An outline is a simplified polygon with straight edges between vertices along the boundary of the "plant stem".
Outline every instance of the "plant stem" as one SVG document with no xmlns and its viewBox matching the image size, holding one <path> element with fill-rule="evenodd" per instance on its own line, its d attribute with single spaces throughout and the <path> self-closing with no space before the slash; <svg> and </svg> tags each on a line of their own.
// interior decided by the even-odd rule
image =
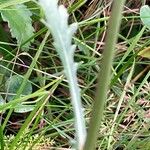
<svg viewBox="0 0 150 150">
<path fill-rule="evenodd" d="M 107 97 L 108 85 L 109 87 L 110 79 L 110 73 L 112 62 L 115 46 L 117 40 L 117 36 L 120 24 L 121 16 L 122 16 L 121 14 L 125 1 L 126 0 L 114 0 L 112 9 L 112 13 L 110 17 L 107 33 L 104 51 L 103 56 L 105 57 L 103 57 L 101 70 L 99 74 L 98 86 L 97 88 L 95 101 L 94 106 L 92 112 L 92 116 L 90 122 L 89 128 L 86 141 L 84 148 L 84 150 L 94 150 L 99 129 L 103 115 L 105 101 Z"/>
<path fill-rule="evenodd" d="M 49 28 L 54 40 L 54 46 L 56 49 L 59 55 L 63 65 L 65 74 L 68 80 L 69 88 L 71 95 L 72 104 L 75 117 L 75 129 L 76 131 L 75 140 L 76 146 L 75 144 L 76 149 L 81 150 L 83 150 L 83 147 L 85 143 L 86 135 L 86 128 L 84 118 L 83 111 L 80 94 L 80 90 L 78 86 L 77 77 L 76 72 L 77 74 L 77 67 L 74 61 L 74 53 L 76 48 L 75 45 L 72 45 L 72 37 L 75 32 L 77 28 L 77 24 L 76 23 L 69 25 L 68 24 L 68 14 L 66 8 L 63 6 L 58 6 L 57 2 L 59 1 L 55 0 L 40 0 L 40 3 L 43 8 L 45 15 L 45 21 L 47 22 L 44 22 L 48 28 Z"/>
<path fill-rule="evenodd" d="M 68 63 L 65 64 L 69 64 L 65 67 L 67 67 L 66 71 L 66 75 L 68 80 L 70 91 L 71 96 L 72 100 L 73 110 L 74 110 L 75 122 L 76 135 L 77 143 L 77 149 L 79 150 L 83 150 L 83 147 L 85 143 L 86 135 L 86 128 L 84 118 L 82 106 L 81 102 L 80 93 L 80 89 L 79 89 L 77 80 L 76 71 L 71 69 L 72 65 Z M 66 61 L 68 58 L 67 56 Z"/>
</svg>

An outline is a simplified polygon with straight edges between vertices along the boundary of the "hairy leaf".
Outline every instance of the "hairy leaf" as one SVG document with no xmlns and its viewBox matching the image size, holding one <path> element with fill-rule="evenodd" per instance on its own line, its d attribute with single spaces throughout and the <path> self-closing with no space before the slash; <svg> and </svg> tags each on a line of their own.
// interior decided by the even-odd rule
<svg viewBox="0 0 150 150">
<path fill-rule="evenodd" d="M 77 24 L 75 23 L 68 25 L 68 18 L 69 16 L 66 9 L 63 5 L 57 6 L 58 0 L 39 0 L 45 14 L 45 23 L 50 30 L 54 39 L 54 45 L 59 55 L 64 67 L 64 71 L 69 83 L 70 91 L 72 100 L 72 104 L 74 109 L 75 119 L 75 127 L 76 129 L 78 149 L 82 149 L 82 147 L 84 144 L 86 136 L 86 130 L 84 117 L 82 107 L 80 94 L 80 90 L 77 84 L 77 74 L 76 76 L 77 70 L 77 66 L 75 62 L 74 61 L 74 54 L 76 47 L 75 45 L 72 45 L 72 37 L 75 32 L 77 28 Z"/>
<path fill-rule="evenodd" d="M 17 39 L 17 43 L 20 45 L 27 41 L 32 35 L 33 37 L 34 32 L 34 28 L 32 26 L 32 22 L 31 18 L 30 18 L 32 14 L 27 8 L 24 4 L 20 4 L 18 5 L 10 6 L 6 8 L 5 9 L 0 11 L 3 19 L 4 21 L 8 22 L 8 25 L 10 29 L 12 36 L 13 37 Z M 30 42 L 29 42 L 24 45 L 27 49 L 30 45 Z"/>
</svg>

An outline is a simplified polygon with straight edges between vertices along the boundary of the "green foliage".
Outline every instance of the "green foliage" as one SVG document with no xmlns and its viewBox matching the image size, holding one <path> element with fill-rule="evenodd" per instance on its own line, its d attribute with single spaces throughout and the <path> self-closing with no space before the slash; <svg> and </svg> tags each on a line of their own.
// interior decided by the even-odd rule
<svg viewBox="0 0 150 150">
<path fill-rule="evenodd" d="M 141 7 L 140 12 L 140 17 L 143 23 L 146 27 L 150 29 L 150 7 L 147 5 L 145 5 Z"/>
<path fill-rule="evenodd" d="M 150 7 L 147 5 L 145 5 L 141 7 L 140 12 L 140 17 L 143 23 L 146 27 L 150 29 Z M 148 47 L 144 49 L 138 53 L 138 55 L 146 58 L 150 58 L 150 48 Z"/>
<path fill-rule="evenodd" d="M 24 113 L 29 112 L 33 110 L 35 106 L 33 105 L 27 105 L 19 104 L 14 108 L 14 112 L 19 113 Z"/>
<path fill-rule="evenodd" d="M 0 96 L 0 105 L 2 105 L 6 102 L 5 101 L 1 95 Z"/>
<path fill-rule="evenodd" d="M 23 78 L 17 75 L 15 75 L 11 76 L 6 82 L 5 87 L 6 88 L 5 91 L 9 94 L 11 94 L 6 96 L 8 97 L 6 97 L 8 101 L 10 101 L 14 99 L 15 97 L 15 95 L 19 89 L 22 83 L 23 79 Z M 17 112 L 22 113 L 26 112 L 31 111 L 33 110 L 34 106 L 30 105 L 27 105 L 19 104 L 15 107 L 14 111 Z M 32 86 L 30 82 L 28 81 L 25 86 L 24 91 L 23 89 L 22 95 L 28 95 L 32 93 Z"/>
<path fill-rule="evenodd" d="M 138 55 L 143 57 L 148 58 L 150 59 L 150 47 L 148 47 L 144 49 L 139 52 Z"/>
<path fill-rule="evenodd" d="M 28 135 L 29 133 L 27 134 L 23 134 L 20 141 L 19 140 L 17 144 L 20 146 L 15 146 L 15 149 L 22 150 L 24 147 L 27 150 L 31 149 L 31 147 L 36 150 L 41 149 L 49 149 L 52 144 L 53 146 L 54 142 L 51 138 L 47 138 L 42 135 L 42 136 L 38 134 L 34 134 L 33 136 L 28 137 Z M 13 135 L 9 135 L 11 136 L 5 136 L 4 138 L 5 146 L 5 150 L 10 150 L 10 145 L 13 141 L 15 138 L 15 136 Z M 37 143 L 35 142 L 38 141 Z M 29 132 L 31 131 L 27 131 Z"/>
<path fill-rule="evenodd" d="M 17 75 L 14 75 L 12 76 L 7 80 L 5 85 L 6 87 L 6 91 L 8 91 L 8 93 L 15 94 L 16 94 L 18 89 L 19 89 L 21 84 L 23 80 L 23 78 Z M 32 86 L 30 82 L 27 82 L 25 87 L 22 93 L 22 95 L 27 95 L 32 93 Z M 8 95 L 7 98 L 8 101 L 13 100 L 13 98 L 16 96 L 14 95 Z"/>
<path fill-rule="evenodd" d="M 45 15 L 45 9 L 42 9 L 37 0 L 0 0 L 0 22 L 0 116 L 0 120 L 1 124 L 0 129 L 0 149 L 16 149 L 20 150 L 24 149 L 63 149 L 64 147 L 74 149 L 75 141 L 80 142 L 80 149 L 82 149 L 82 141 L 84 138 L 79 127 L 79 123 L 82 116 L 77 117 L 80 108 L 86 120 L 87 128 L 89 121 L 94 100 L 98 74 L 101 69 L 100 77 L 105 77 L 102 67 L 103 61 L 106 57 L 101 53 L 105 51 L 104 46 L 110 46 L 111 42 L 108 44 L 104 41 L 109 33 L 105 34 L 107 29 L 110 16 L 110 8 L 112 8 L 110 1 L 95 0 L 91 1 L 81 0 L 76 1 L 74 0 L 41 0 L 42 7 L 47 1 L 47 12 Z M 139 56 L 149 58 L 149 45 L 150 45 L 148 21 L 149 15 L 143 12 L 142 20 L 144 28 L 139 20 L 139 14 L 135 10 L 139 10 L 139 5 L 134 5 L 133 1 L 126 1 L 126 7 L 130 8 L 124 15 L 122 22 L 122 26 L 118 34 L 119 38 L 117 43 L 114 61 L 111 65 L 111 82 L 110 89 L 107 93 L 104 113 L 100 107 L 93 110 L 100 111 L 105 115 L 102 119 L 101 127 L 99 131 L 97 145 L 96 149 L 140 149 L 149 150 L 149 125 L 150 119 L 149 106 L 149 93 L 150 89 L 149 80 L 150 73 L 146 74 L 149 70 L 149 59 L 140 59 L 137 56 L 137 49 L 144 49 L 138 53 Z M 10 24 L 15 23 L 14 11 L 20 15 L 29 14 L 21 18 L 28 18 L 30 26 L 33 21 L 36 30 L 35 34 L 27 37 L 23 43 L 22 39 L 16 40 L 13 38 L 21 38 L 21 34 L 26 33 L 20 26 L 15 29 L 16 24 L 11 27 Z M 20 80 L 12 81 L 10 88 L 13 91 L 9 91 L 8 81 L 11 77 L 21 78 L 20 74 L 24 77 Z M 68 22 L 78 22 L 78 31 L 75 38 L 73 35 L 76 29 L 76 24 L 69 26 Z M 77 71 L 76 63 L 74 59 L 79 62 L 78 77 L 78 84 L 76 75 Z M 117 16 L 123 13 L 115 13 L 115 17 L 112 21 L 115 27 Z M 34 90 L 26 93 L 27 89 L 28 82 Z M 12 38 L 11 33 L 13 29 L 17 30 L 17 34 Z M 1 11 L 8 15 L 5 23 Z M 62 5 L 58 6 L 58 2 L 67 6 L 67 14 Z M 108 39 L 112 40 L 115 34 L 111 26 L 112 37 Z M 44 20 L 45 26 L 38 20 L 42 18 L 46 19 Z M 84 106 L 84 110 L 81 106 L 80 93 Z M 29 51 L 23 52 L 22 46 L 26 47 Z M 93 134 L 96 122 L 90 130 Z M 92 140 L 96 141 L 93 137 L 88 143 L 93 145 Z M 105 88 L 102 83 L 99 92 Z M 101 116 L 94 115 L 97 121 Z M 29 47 L 33 40 L 35 39 L 33 46 Z M 47 141 L 47 137 L 54 139 Z M 150 11 L 147 5 L 145 10 Z M 105 70 L 109 65 L 104 65 Z M 74 42 L 77 47 L 77 49 L 72 43 Z M 103 106 L 102 102 L 100 105 L 96 104 L 98 106 Z M 116 12 L 120 9 L 117 6 Z M 9 23 L 10 29 L 8 28 L 7 23 Z M 72 105 L 69 103 L 72 98 Z M 80 85 L 81 91 L 77 86 Z M 121 2 L 116 0 L 117 4 Z M 92 148 L 88 146 L 87 150 Z M 17 18 L 21 24 L 23 23 Z M 55 52 L 55 47 L 58 53 Z M 110 51 L 107 60 L 110 56 Z M 97 98 L 101 97 L 102 93 Z M 75 122 L 75 129 L 73 125 Z M 10 132 L 13 134 L 11 137 Z"/>
<path fill-rule="evenodd" d="M 0 95 L 0 105 L 2 105 L 6 103 L 3 97 Z M 1 110 L 0 113 L 2 113 Z"/>
<path fill-rule="evenodd" d="M 14 5 L 4 8 L 6 9 L 0 10 L 2 18 L 4 21 L 8 22 L 8 25 L 10 29 L 12 37 L 16 38 L 17 40 L 18 45 L 22 45 L 23 44 L 30 38 L 34 35 L 34 28 L 32 26 L 32 20 L 31 18 L 32 14 L 28 8 L 23 4 L 17 4 L 19 5 Z M 31 41 L 30 41 L 24 45 L 26 48 L 27 49 L 30 45 Z"/>
</svg>

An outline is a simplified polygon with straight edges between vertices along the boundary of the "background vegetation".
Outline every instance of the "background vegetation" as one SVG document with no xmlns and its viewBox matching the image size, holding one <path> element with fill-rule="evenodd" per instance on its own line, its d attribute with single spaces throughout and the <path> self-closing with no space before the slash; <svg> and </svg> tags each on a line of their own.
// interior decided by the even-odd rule
<svg viewBox="0 0 150 150">
<path fill-rule="evenodd" d="M 58 54 L 53 45 L 53 39 L 47 28 L 40 20 L 45 16 L 43 12 L 38 4 L 30 0 L 0 0 L 0 11 L 1 15 L 0 20 L 0 90 L 0 109 L 1 115 L 0 120 L 1 124 L 0 129 L 1 149 L 16 149 L 20 150 L 37 149 L 70 149 L 74 142 L 75 133 L 74 122 L 74 114 L 69 91 L 68 82 L 64 75 L 64 68 Z M 149 150 L 150 144 L 149 130 L 150 126 L 150 74 L 149 70 L 150 59 L 137 54 L 139 51 L 149 47 L 150 43 L 149 36 L 149 29 L 143 26 L 139 14 L 141 6 L 150 4 L 148 0 L 127 0 L 124 8 L 120 31 L 118 34 L 119 39 L 116 46 L 115 57 L 111 69 L 111 81 L 110 88 L 105 105 L 104 114 L 100 128 L 97 143 L 97 149 L 134 150 L 134 149 Z M 83 107 L 84 107 L 84 116 L 86 120 L 86 124 L 88 127 L 92 108 L 95 97 L 98 73 L 101 69 L 102 55 L 105 43 L 106 31 L 108 24 L 108 19 L 111 12 L 112 0 L 97 0 L 87 1 L 81 0 L 77 1 L 73 0 L 60 0 L 58 4 L 62 4 L 67 8 L 69 15 L 69 23 L 78 22 L 78 29 L 73 39 L 73 43 L 77 45 L 74 58 L 76 62 L 79 62 L 77 73 Z"/>
</svg>

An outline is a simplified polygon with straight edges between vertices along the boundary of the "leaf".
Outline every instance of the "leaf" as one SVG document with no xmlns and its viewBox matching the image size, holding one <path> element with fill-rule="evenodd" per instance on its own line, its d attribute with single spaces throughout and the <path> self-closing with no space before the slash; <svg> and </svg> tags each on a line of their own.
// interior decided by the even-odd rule
<svg viewBox="0 0 150 150">
<path fill-rule="evenodd" d="M 9 101 L 14 100 L 12 99 L 16 96 L 15 95 L 19 89 L 23 80 L 23 78 L 17 75 L 14 75 L 10 77 L 6 82 L 5 87 L 6 89 L 5 90 L 10 94 L 7 96 L 7 100 Z M 28 81 L 26 84 L 26 85 L 22 93 L 22 95 L 27 95 L 32 93 L 32 86 L 30 82 Z"/>
<path fill-rule="evenodd" d="M 1 95 L 0 96 L 0 105 L 6 104 L 5 103 L 5 101 Z M 0 111 L 1 114 L 3 111 Z"/>
<path fill-rule="evenodd" d="M 15 95 L 19 89 L 23 80 L 23 78 L 19 77 L 21 76 L 15 75 L 11 77 L 6 81 L 5 87 L 7 88 L 5 89 L 9 94 L 13 94 L 11 95 L 9 95 L 6 97 L 8 101 L 14 100 L 12 99 L 16 96 Z M 20 103 L 16 106 L 15 105 L 14 112 L 19 113 L 23 113 L 28 112 L 33 110 L 35 106 L 33 105 L 24 105 Z M 22 95 L 27 95 L 32 93 L 32 86 L 30 82 L 27 82 L 27 83 L 22 93 Z M 0 99 L 1 101 L 1 96 Z"/>
<path fill-rule="evenodd" d="M 7 22 L 11 32 L 12 37 L 16 38 L 17 39 L 17 43 L 20 45 L 27 41 L 27 40 L 33 36 L 34 28 L 32 26 L 32 19 L 30 18 L 32 14 L 27 8 L 24 4 L 20 4 L 18 5 L 10 6 L 5 10 L 1 10 L 2 19 Z M 28 48 L 30 46 L 30 42 L 29 42 L 25 44 L 24 47 Z"/>
<path fill-rule="evenodd" d="M 19 113 L 24 113 L 32 111 L 35 107 L 34 105 L 27 105 L 19 104 L 15 107 L 14 112 Z"/>
<path fill-rule="evenodd" d="M 58 0 L 39 0 L 39 2 L 45 14 L 45 20 L 43 20 L 43 21 L 50 30 L 54 40 L 54 46 L 56 49 L 59 55 L 63 65 L 65 74 L 68 80 L 70 92 L 71 93 L 72 103 L 74 111 L 75 117 L 75 124 L 77 139 L 78 145 L 83 145 L 86 137 L 86 128 L 85 123 L 82 106 L 81 100 L 80 91 L 77 81 L 77 66 L 75 62 L 74 61 L 74 54 L 76 47 L 76 46 L 72 44 L 72 37 L 77 29 L 77 23 L 74 23 L 70 25 L 69 26 L 68 21 L 69 13 L 68 15 L 67 10 L 63 5 L 57 6 Z M 77 149 L 81 149 L 81 146 L 80 148 Z"/>
<path fill-rule="evenodd" d="M 32 19 L 34 19 L 34 21 L 39 21 L 42 17 L 43 19 L 44 14 L 41 13 L 43 13 L 41 7 L 36 3 L 32 1 L 28 1 L 30 2 L 26 2 L 25 4 L 30 11 L 31 11 L 32 15 Z"/>
<path fill-rule="evenodd" d="M 139 52 L 138 55 L 143 57 L 148 58 L 150 59 L 150 47 L 148 47 L 144 49 Z"/>
<path fill-rule="evenodd" d="M 141 7 L 140 12 L 140 17 L 143 23 L 146 27 L 150 29 L 150 7 L 147 5 L 145 5 Z"/>
</svg>

